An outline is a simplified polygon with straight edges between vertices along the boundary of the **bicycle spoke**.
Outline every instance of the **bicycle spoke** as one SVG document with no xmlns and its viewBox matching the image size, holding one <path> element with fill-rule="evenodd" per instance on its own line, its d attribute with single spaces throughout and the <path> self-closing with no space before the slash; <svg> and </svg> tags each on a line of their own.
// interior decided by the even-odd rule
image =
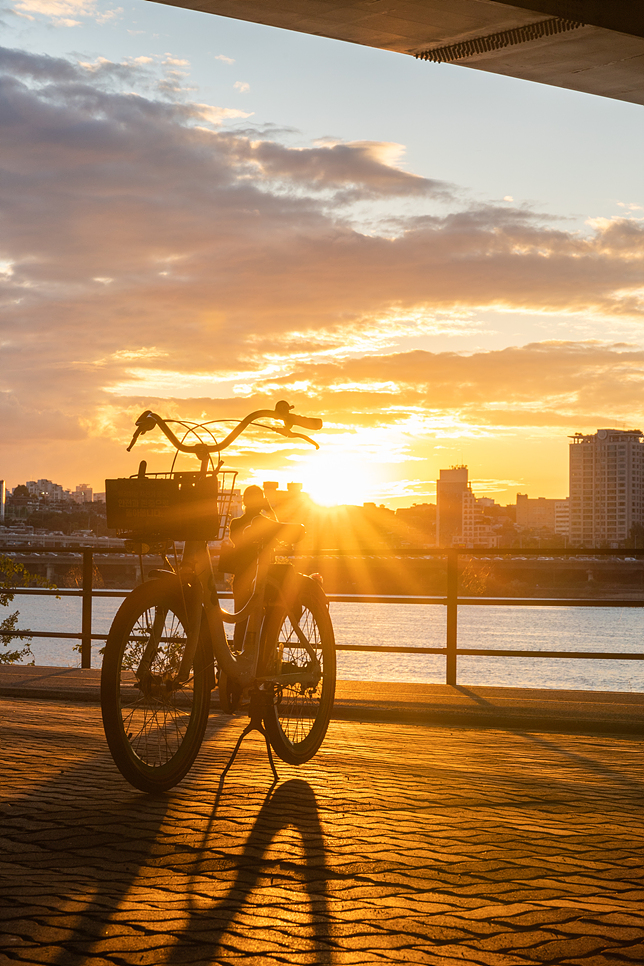
<svg viewBox="0 0 644 966">
<path fill-rule="evenodd" d="M 297 669 L 309 670 L 315 659 L 323 674 L 323 656 L 320 646 L 319 631 L 310 611 L 305 608 L 299 621 L 299 630 L 306 639 L 307 647 L 301 645 L 298 634 L 288 617 L 284 622 L 280 633 L 279 646 L 281 653 L 281 669 L 283 673 Z M 307 688 L 304 692 L 301 685 L 287 685 L 282 688 L 280 704 L 280 724 L 287 738 L 294 744 L 300 743 L 307 735 L 316 717 L 322 686 L 320 681 L 315 688 Z"/>
<path fill-rule="evenodd" d="M 134 752 L 145 764 L 157 767 L 166 763 L 176 754 L 184 739 L 190 719 L 194 674 L 190 675 L 180 691 L 183 707 L 178 707 L 176 693 L 168 688 L 168 683 L 177 672 L 186 640 L 186 632 L 178 616 L 171 611 L 155 608 L 145 610 L 139 617 L 128 636 L 121 664 L 121 711 L 123 726 Z M 134 672 L 142 667 L 146 668 L 138 681 Z M 132 689 L 138 689 L 139 693 L 132 697 Z"/>
</svg>

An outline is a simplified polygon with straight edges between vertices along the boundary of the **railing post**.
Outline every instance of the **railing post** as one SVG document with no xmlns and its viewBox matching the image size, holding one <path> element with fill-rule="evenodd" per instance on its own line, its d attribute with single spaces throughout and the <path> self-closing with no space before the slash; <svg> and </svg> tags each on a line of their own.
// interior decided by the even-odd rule
<svg viewBox="0 0 644 966">
<path fill-rule="evenodd" d="M 446 631 L 446 684 L 455 686 L 457 682 L 457 617 L 458 595 L 458 551 L 450 549 L 447 553 L 447 608 Z"/>
<path fill-rule="evenodd" d="M 91 668 L 91 646 L 92 624 L 92 595 L 93 573 L 93 552 L 91 548 L 83 548 L 82 591 L 81 664 L 81 668 Z"/>
</svg>

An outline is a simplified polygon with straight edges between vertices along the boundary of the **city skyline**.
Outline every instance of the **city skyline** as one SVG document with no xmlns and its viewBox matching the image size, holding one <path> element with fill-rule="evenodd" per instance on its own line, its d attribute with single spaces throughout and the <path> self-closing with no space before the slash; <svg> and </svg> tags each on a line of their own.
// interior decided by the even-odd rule
<svg viewBox="0 0 644 966">
<path fill-rule="evenodd" d="M 104 486 L 105 480 L 98 480 L 97 484 L 78 483 L 67 483 L 61 484 L 44 477 L 38 477 L 37 481 L 51 484 L 59 490 L 71 496 L 73 487 L 77 497 L 80 490 L 88 487 L 90 493 L 104 495 Z M 436 501 L 437 495 L 437 485 L 439 474 L 445 470 L 459 466 L 464 466 L 469 472 L 470 462 L 460 462 L 447 467 L 438 467 L 432 488 L 432 481 L 428 481 L 428 488 L 425 494 L 428 502 Z M 324 500 L 316 500 L 302 479 L 287 478 L 287 474 L 280 472 L 277 483 L 285 489 L 289 484 L 296 483 L 304 487 L 306 491 L 314 500 L 322 505 L 340 505 L 340 503 L 329 502 Z M 570 495 L 569 460 L 566 456 L 566 481 L 562 489 L 566 489 L 566 495 L 562 496 L 561 492 L 547 494 L 539 493 L 537 498 L 543 498 L 551 500 L 565 499 Z M 469 485 L 482 497 L 489 496 L 489 480 L 480 480 L 475 477 L 468 478 Z M 35 480 L 30 481 L 25 479 L 12 481 L 5 479 L 5 485 L 9 494 L 19 485 L 26 485 L 31 490 L 30 483 L 35 485 Z M 262 486 L 264 481 L 256 474 L 245 479 L 245 484 L 258 483 Z M 396 505 L 405 506 L 411 506 L 415 503 L 424 502 L 421 500 L 413 500 L 406 504 L 396 500 Z M 388 506 L 387 500 L 377 501 L 367 499 L 359 501 L 360 503 L 373 502 L 380 502 Z M 579 436 L 594 435 L 590 434 L 571 434 L 566 440 L 574 439 Z M 620 433 L 625 432 L 622 428 L 612 427 L 612 431 Z M 515 499 L 521 494 L 521 490 L 516 488 Z M 349 505 L 353 505 L 349 499 L 340 502 Z"/>
<path fill-rule="evenodd" d="M 637 429 L 625 430 L 613 427 L 598 429 L 589 434 L 577 433 L 567 437 L 569 451 L 567 464 L 568 476 L 564 495 L 560 493 L 556 497 L 516 492 L 514 503 L 505 504 L 518 506 L 522 500 L 527 501 L 546 500 L 550 503 L 567 501 L 580 487 L 580 482 L 574 479 L 578 476 L 577 467 L 571 464 L 575 457 L 574 444 L 583 443 L 599 444 L 602 450 L 626 437 L 643 438 L 642 432 Z M 15 494 L 16 487 L 24 486 L 32 497 L 48 500 L 70 499 L 80 503 L 104 500 L 104 488 L 93 487 L 85 482 L 68 487 L 40 476 L 37 480 L 26 480 L 9 486 L 3 481 L 8 493 Z M 437 502 L 440 480 L 454 479 L 459 481 L 458 490 L 465 489 L 472 491 L 473 496 L 484 502 L 499 503 L 486 495 L 485 482 L 469 477 L 469 463 L 460 463 L 439 468 L 434 485 L 434 503 Z M 301 480 L 290 480 L 261 481 L 260 486 L 270 485 L 272 491 L 280 486 L 283 492 L 296 488 L 318 503 Z M 237 481 L 237 487 L 251 484 L 254 480 L 241 478 Z M 644 479 L 644 470 L 641 475 L 638 468 L 637 476 L 638 484 Z M 373 500 L 364 500 L 362 504 L 374 504 Z M 321 506 L 341 505 L 320 502 Z M 633 485 L 629 475 L 628 486 Z M 418 505 L 418 500 L 408 506 Z M 356 505 L 346 501 L 345 505 Z M 606 484 L 605 469 L 603 479 Z M 389 505 L 383 501 L 382 506 Z M 614 445 L 610 449 L 619 448 Z"/>
<path fill-rule="evenodd" d="M 280 520 L 303 524 L 310 551 L 330 539 L 335 547 L 368 550 L 379 546 L 402 547 L 411 545 L 481 549 L 523 546 L 526 538 L 529 546 L 620 548 L 639 544 L 644 538 L 644 436 L 640 430 L 600 429 L 589 435 L 575 434 L 570 438 L 568 495 L 554 499 L 517 492 L 515 503 L 502 506 L 490 497 L 476 495 L 465 463 L 440 469 L 436 485 L 436 500 L 396 509 L 367 500 L 361 505 L 321 505 L 295 480 L 280 489 L 279 481 L 262 481 L 264 495 Z M 74 493 L 49 480 L 40 479 L 15 486 L 8 504 L 3 538 L 22 527 L 43 534 L 56 527 L 58 537 L 64 537 L 58 528 L 78 523 L 74 517 L 67 519 L 73 503 L 90 507 L 93 501 L 101 506 L 92 508 L 102 540 L 126 527 L 116 509 L 113 487 L 126 481 L 106 481 L 107 505 L 103 505 L 106 493 L 94 493 L 86 483 L 76 485 Z M 247 481 L 228 479 L 229 509 L 220 511 L 233 517 L 243 514 L 242 494 Z M 0 481 L 0 517 L 5 522 L 4 481 Z M 226 528 L 217 523 L 218 540 L 227 540 Z M 123 505 L 132 506 L 128 496 Z"/>
<path fill-rule="evenodd" d="M 17 487 L 26 487 L 32 497 L 46 500 L 75 499 L 79 502 L 88 502 L 82 491 L 86 491 L 95 498 L 104 498 L 104 479 L 101 486 L 93 486 L 84 482 L 79 484 L 73 483 L 69 485 L 61 484 L 44 477 L 40 477 L 36 480 L 23 480 L 7 485 L 7 493 L 14 494 Z M 279 474 L 283 479 L 274 481 L 277 487 L 282 487 L 284 491 L 293 486 L 301 488 L 309 496 L 322 506 L 333 506 L 338 504 L 315 500 L 312 495 L 301 480 L 291 479 L 286 479 L 283 474 Z M 486 488 L 487 480 L 480 480 L 468 477 L 468 482 L 471 487 L 476 489 L 482 496 L 487 492 Z M 428 481 L 430 491 L 427 495 L 436 501 L 439 475 L 433 482 L 433 492 L 431 492 L 431 481 Z M 441 474 L 449 469 L 462 468 L 469 471 L 469 464 L 458 464 L 458 467 L 439 467 L 437 474 Z M 249 477 L 243 480 L 243 486 L 256 482 L 255 478 Z M 356 505 L 346 499 L 345 505 Z M 374 503 L 374 500 L 365 500 L 361 503 Z M 264 486 L 265 480 L 261 480 L 259 485 Z M 516 497 L 522 495 L 517 491 Z M 570 489 L 568 484 L 565 489 Z M 384 500 L 382 505 L 387 505 Z"/>
<path fill-rule="evenodd" d="M 641 278 L 644 258 L 641 107 L 332 41 L 138 1 L 123 9 L 101 0 L 11 0 L 6 12 L 0 91 L 3 234 L 0 269 L 4 306 L 0 400 L 5 475 L 10 484 L 38 475 L 103 488 L 102 479 L 133 474 L 141 457 L 162 471 L 171 463 L 158 437 L 146 437 L 131 456 L 125 452 L 134 420 L 145 407 L 178 418 L 237 418 L 286 397 L 299 412 L 324 418 L 320 452 L 258 435 L 246 437 L 226 460 L 254 482 L 299 480 L 320 500 L 407 505 L 432 498 L 439 468 L 467 461 L 478 491 L 507 503 L 517 491 L 559 497 L 567 480 L 567 435 L 604 426 L 627 428 L 644 424 Z"/>
</svg>

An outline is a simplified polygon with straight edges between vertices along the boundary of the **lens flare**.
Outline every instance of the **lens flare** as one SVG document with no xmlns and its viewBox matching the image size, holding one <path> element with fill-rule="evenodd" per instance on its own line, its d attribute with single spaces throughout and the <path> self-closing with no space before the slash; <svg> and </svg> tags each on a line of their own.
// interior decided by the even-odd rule
<svg viewBox="0 0 644 966">
<path fill-rule="evenodd" d="M 355 456 L 348 454 L 329 456 L 314 458 L 303 463 L 298 468 L 298 478 L 302 480 L 304 490 L 318 505 L 331 506 L 349 504 L 360 505 L 370 499 L 370 494 L 378 481 L 373 472 L 374 468 L 371 464 L 362 462 Z"/>
</svg>

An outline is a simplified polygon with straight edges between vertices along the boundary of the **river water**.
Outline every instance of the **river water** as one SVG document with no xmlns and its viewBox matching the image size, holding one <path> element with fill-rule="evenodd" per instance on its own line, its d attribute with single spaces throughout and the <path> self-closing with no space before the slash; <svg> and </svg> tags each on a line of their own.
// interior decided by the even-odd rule
<svg viewBox="0 0 644 966">
<path fill-rule="evenodd" d="M 460 647 L 512 649 L 643 652 L 644 608 L 461 606 L 458 615 L 458 641 Z M 458 656 L 458 684 L 476 685 L 644 692 L 644 665 L 643 661 Z M 338 644 L 365 644 L 381 646 L 444 646 L 446 629 L 445 607 L 437 605 L 331 603 L 331 612 Z M 445 682 L 445 659 L 440 655 L 339 652 L 338 657 L 338 677 L 342 679 L 437 683 Z M 81 599 L 17 596 L 8 610 L 19 609 L 21 629 L 79 632 L 80 628 Z M 30 645 L 37 665 L 72 666 L 80 664 L 79 652 L 74 650 L 76 642 L 57 639 L 35 639 Z M 107 633 L 120 599 L 95 597 L 93 607 L 93 633 Z M 101 642 L 93 645 L 92 667 L 99 667 Z"/>
</svg>

